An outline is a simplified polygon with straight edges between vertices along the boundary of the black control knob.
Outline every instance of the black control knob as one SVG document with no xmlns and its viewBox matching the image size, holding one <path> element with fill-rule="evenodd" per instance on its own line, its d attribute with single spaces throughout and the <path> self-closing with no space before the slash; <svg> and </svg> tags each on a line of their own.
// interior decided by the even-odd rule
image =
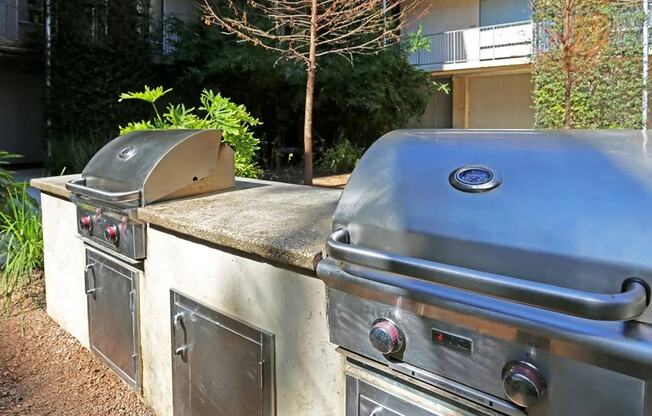
<svg viewBox="0 0 652 416">
<path fill-rule="evenodd" d="M 371 343 L 374 348 L 383 354 L 390 354 L 398 352 L 403 347 L 404 341 L 404 337 L 399 327 L 393 322 L 387 319 L 378 319 L 373 324 L 369 333 L 369 338 Z"/>
<path fill-rule="evenodd" d="M 514 403 L 523 407 L 529 407 L 535 405 L 545 397 L 547 390 L 546 382 L 544 378 L 536 367 L 530 363 L 523 361 L 510 361 L 503 367 L 502 374 L 503 388 L 506 396 Z"/>
</svg>

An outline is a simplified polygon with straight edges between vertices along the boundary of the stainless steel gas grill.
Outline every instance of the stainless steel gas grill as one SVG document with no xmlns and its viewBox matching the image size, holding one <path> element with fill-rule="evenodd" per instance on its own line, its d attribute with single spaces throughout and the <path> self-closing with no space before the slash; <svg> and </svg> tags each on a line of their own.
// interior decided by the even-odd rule
<svg viewBox="0 0 652 416">
<path fill-rule="evenodd" d="M 531 415 L 652 415 L 652 397 L 646 384 L 652 379 L 652 309 L 649 305 L 652 276 L 652 221 L 645 219 L 652 210 L 652 155 L 645 131 L 465 131 L 407 130 L 388 133 L 367 151 L 346 186 L 333 219 L 333 233 L 327 242 L 327 257 L 316 270 L 328 287 L 328 305 L 331 340 L 347 358 L 347 416 L 456 414 Z"/>
<path fill-rule="evenodd" d="M 146 225 L 137 218 L 137 208 L 156 202 L 230 188 L 234 186 L 234 153 L 229 147 L 221 143 L 221 132 L 214 130 L 162 130 L 134 132 L 121 136 L 108 143 L 89 161 L 80 178 L 67 184 L 72 200 L 77 205 L 78 231 L 86 246 L 85 286 L 88 297 L 88 317 L 91 349 L 130 385 L 140 389 L 140 368 L 138 318 L 138 282 L 146 252 Z"/>
</svg>

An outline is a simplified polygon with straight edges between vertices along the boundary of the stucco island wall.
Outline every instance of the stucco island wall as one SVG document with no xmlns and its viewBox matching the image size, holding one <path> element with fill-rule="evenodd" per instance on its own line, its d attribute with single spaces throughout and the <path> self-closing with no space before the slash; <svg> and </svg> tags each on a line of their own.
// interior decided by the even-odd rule
<svg viewBox="0 0 652 416">
<path fill-rule="evenodd" d="M 216 194 L 153 205 L 139 210 L 138 215 L 152 226 L 148 226 L 147 257 L 139 284 L 139 318 L 144 400 L 161 416 L 172 416 L 172 365 L 170 315 L 170 289 L 175 290 L 202 303 L 210 308 L 274 335 L 276 416 L 327 416 L 344 414 L 344 361 L 329 341 L 326 308 L 325 286 L 315 275 L 314 268 L 330 229 L 331 216 L 340 195 L 338 191 L 260 181 L 238 180 L 235 190 Z M 32 186 L 41 190 L 45 247 L 45 269 L 48 313 L 85 346 L 89 346 L 86 296 L 84 290 L 84 244 L 76 236 L 76 210 L 63 184 L 76 176 L 32 180 Z"/>
<path fill-rule="evenodd" d="M 275 335 L 276 391 L 277 414 L 285 416 L 328 416 L 344 414 L 344 380 L 342 359 L 335 351 L 335 346 L 329 343 L 327 322 L 324 284 L 314 277 L 234 254 L 149 227 L 148 233 L 148 255 L 145 265 L 145 276 L 140 286 L 140 311 L 144 398 L 162 416 L 172 416 L 170 300 L 170 288 L 174 289 L 220 312 L 225 313 Z"/>
</svg>

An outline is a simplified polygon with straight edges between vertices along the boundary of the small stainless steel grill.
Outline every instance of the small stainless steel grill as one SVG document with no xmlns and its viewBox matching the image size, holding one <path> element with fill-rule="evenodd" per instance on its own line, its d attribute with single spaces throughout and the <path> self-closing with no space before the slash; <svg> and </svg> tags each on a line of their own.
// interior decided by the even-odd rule
<svg viewBox="0 0 652 416">
<path fill-rule="evenodd" d="M 66 184 L 78 206 L 79 233 L 93 243 L 133 259 L 142 259 L 145 255 L 145 226 L 137 220 L 134 208 L 161 201 L 225 189 L 234 187 L 234 152 L 221 142 L 221 133 L 215 130 L 180 130 L 135 131 L 116 138 L 101 149 L 89 162 L 82 173 L 82 177 Z"/>
<path fill-rule="evenodd" d="M 216 130 L 160 130 L 128 133 L 109 142 L 89 161 L 80 178 L 66 184 L 77 207 L 78 232 L 86 247 L 85 288 L 88 301 L 88 318 L 91 349 L 131 386 L 140 388 L 141 369 L 140 364 L 138 318 L 138 285 L 146 252 L 146 225 L 138 219 L 136 208 L 157 202 L 231 188 L 234 184 L 234 155 L 232 150 L 221 142 L 221 133 Z"/>
<path fill-rule="evenodd" d="M 350 178 L 333 218 L 333 233 L 327 242 L 328 257 L 320 263 L 316 272 L 328 284 L 330 336 L 354 365 L 347 386 L 351 409 L 360 407 L 366 382 L 358 373 L 366 368 L 396 383 L 396 397 L 412 387 L 427 388 L 450 412 L 523 415 L 651 415 L 646 385 L 652 376 L 652 309 L 649 305 L 652 276 L 652 223 L 645 218 L 652 209 L 652 159 L 645 131 L 454 131 L 408 130 L 389 133 L 370 148 Z"/>
</svg>

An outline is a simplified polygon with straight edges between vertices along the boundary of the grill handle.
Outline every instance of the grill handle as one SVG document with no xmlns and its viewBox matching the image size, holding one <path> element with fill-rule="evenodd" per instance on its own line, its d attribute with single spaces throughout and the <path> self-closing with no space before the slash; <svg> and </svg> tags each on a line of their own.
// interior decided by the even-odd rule
<svg viewBox="0 0 652 416">
<path fill-rule="evenodd" d="M 650 289 L 644 281 L 636 278 L 624 280 L 621 293 L 613 294 L 605 294 L 589 292 L 500 275 L 381 251 L 357 246 L 350 243 L 348 230 L 340 229 L 330 236 L 326 244 L 326 253 L 335 260 L 387 272 L 394 273 L 458 289 L 466 290 L 540 308 L 551 310 L 587 319 L 603 321 L 622 321 L 632 319 L 642 314 L 649 303 Z M 381 283 L 387 283 L 382 279 L 365 275 L 365 278 Z M 400 288 L 400 279 L 393 279 L 393 285 Z"/>
<path fill-rule="evenodd" d="M 66 188 L 70 191 L 77 194 L 88 197 L 109 202 L 123 202 L 140 201 L 140 191 L 136 190 L 123 192 L 108 192 L 85 186 L 86 180 L 83 178 L 78 178 L 70 181 L 66 183 Z"/>
</svg>

